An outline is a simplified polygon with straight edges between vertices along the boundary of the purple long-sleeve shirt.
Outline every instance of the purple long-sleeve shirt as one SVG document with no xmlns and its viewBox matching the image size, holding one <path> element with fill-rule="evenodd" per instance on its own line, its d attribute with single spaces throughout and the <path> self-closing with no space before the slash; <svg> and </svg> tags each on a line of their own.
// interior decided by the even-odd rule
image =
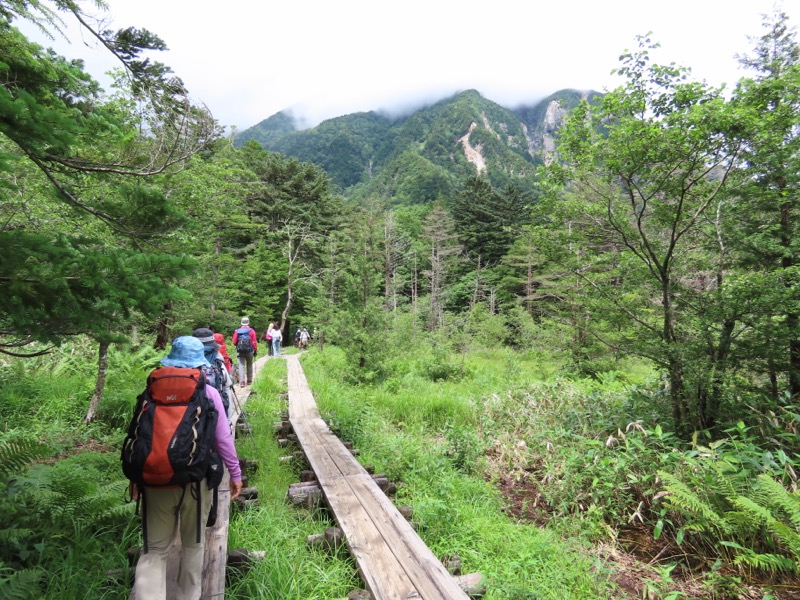
<svg viewBox="0 0 800 600">
<path fill-rule="evenodd" d="M 218 391 L 212 386 L 206 385 L 206 394 L 208 398 L 212 399 L 219 416 L 217 420 L 215 434 L 215 449 L 220 455 L 230 474 L 231 481 L 239 483 L 242 479 L 240 465 L 233 438 L 232 437 L 229 422 L 225 417 L 226 412 Z"/>
</svg>

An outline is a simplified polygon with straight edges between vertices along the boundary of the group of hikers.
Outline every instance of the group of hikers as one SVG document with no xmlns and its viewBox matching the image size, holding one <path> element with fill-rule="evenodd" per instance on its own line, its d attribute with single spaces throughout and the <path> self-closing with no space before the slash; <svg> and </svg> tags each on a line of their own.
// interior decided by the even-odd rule
<svg viewBox="0 0 800 600">
<path fill-rule="evenodd" d="M 268 351 L 270 356 L 280 356 L 283 337 L 281 330 L 277 322 L 271 322 L 263 337 L 264 341 L 268 344 Z M 295 346 L 299 349 L 303 350 L 307 349 L 311 337 L 307 329 L 303 327 L 295 329 Z"/>
<path fill-rule="evenodd" d="M 181 551 L 177 581 L 177 599 L 193 600 L 200 599 L 204 550 L 205 527 L 213 525 L 216 518 L 216 501 L 225 466 L 229 471 L 231 500 L 237 498 L 242 488 L 242 474 L 229 422 L 233 402 L 237 402 L 234 379 L 237 375 L 240 388 L 250 385 L 253 379 L 253 360 L 258 351 L 258 337 L 247 316 L 243 318 L 231 338 L 237 354 L 238 374 L 227 351 L 224 335 L 205 327 L 196 328 L 190 336 L 180 336 L 173 341 L 169 354 L 160 361 L 162 366 L 149 373 L 145 389 L 139 396 L 122 449 L 122 468 L 130 483 L 130 496 L 141 510 L 143 550 L 136 567 L 134 589 L 137 599 L 166 599 L 167 551 L 176 529 L 180 531 Z M 280 356 L 282 335 L 278 322 L 272 322 L 264 336 L 271 356 Z"/>
</svg>

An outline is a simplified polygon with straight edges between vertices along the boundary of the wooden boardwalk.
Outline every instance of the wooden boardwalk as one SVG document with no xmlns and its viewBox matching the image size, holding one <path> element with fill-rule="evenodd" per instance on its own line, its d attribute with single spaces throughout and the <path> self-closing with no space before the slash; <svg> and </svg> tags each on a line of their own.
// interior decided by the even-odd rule
<svg viewBox="0 0 800 600">
<path fill-rule="evenodd" d="M 330 430 L 319 414 L 316 404 L 296 355 L 288 355 L 289 420 L 319 483 L 326 501 L 345 536 L 347 545 L 357 564 L 360 575 L 375 600 L 438 599 L 454 599 L 467 600 L 467 596 L 447 570 L 420 538 L 408 522 L 351 453 Z"/>
<path fill-rule="evenodd" d="M 225 574 L 228 552 L 228 536 L 230 517 L 230 477 L 226 467 L 219 489 L 218 500 L 217 521 L 213 527 L 206 528 L 205 537 L 205 550 L 203 570 L 202 599 L 224 599 Z M 176 532 L 169 553 L 167 569 L 167 598 L 177 598 L 177 576 L 180 547 L 180 539 Z M 236 399 L 232 400 L 234 405 L 231 410 L 231 432 L 235 437 L 235 426 L 241 415 L 243 407 L 250 395 L 250 386 L 241 389 L 238 384 L 235 388 Z M 268 357 L 262 357 L 255 361 L 253 367 L 253 379 L 264 365 Z M 137 595 L 132 591 L 128 600 L 135 600 Z"/>
</svg>

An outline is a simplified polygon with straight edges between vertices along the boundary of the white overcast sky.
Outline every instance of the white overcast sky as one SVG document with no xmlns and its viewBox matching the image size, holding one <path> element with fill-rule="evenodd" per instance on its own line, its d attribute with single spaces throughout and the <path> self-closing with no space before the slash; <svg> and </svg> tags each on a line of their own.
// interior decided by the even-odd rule
<svg viewBox="0 0 800 600">
<path fill-rule="evenodd" d="M 400 2 L 380 0 L 107 0 L 110 9 L 103 15 L 109 28 L 137 27 L 151 30 L 165 40 L 170 51 L 153 56 L 171 67 L 182 78 L 196 101 L 206 104 L 222 125 L 243 130 L 282 110 L 291 109 L 312 124 L 333 117 L 365 110 L 400 110 L 443 98 L 459 90 L 476 89 L 489 99 L 507 107 L 533 103 L 562 88 L 609 90 L 622 82 L 610 72 L 619 65 L 619 54 L 636 46 L 635 36 L 653 31 L 652 39 L 662 44 L 656 61 L 691 67 L 694 79 L 732 85 L 742 74 L 734 55 L 751 53 L 753 45 L 747 38 L 763 34 L 761 15 L 777 6 L 789 15 L 791 26 L 800 27 L 800 0 L 404 0 Z M 38 40 L 71 58 L 84 58 L 89 72 L 104 83 L 103 73 L 114 65 L 89 39 L 70 28 L 71 42 Z"/>
</svg>

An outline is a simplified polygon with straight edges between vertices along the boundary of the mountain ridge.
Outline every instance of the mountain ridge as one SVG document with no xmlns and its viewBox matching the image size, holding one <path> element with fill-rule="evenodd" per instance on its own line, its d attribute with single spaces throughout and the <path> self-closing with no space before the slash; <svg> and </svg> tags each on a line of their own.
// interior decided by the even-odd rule
<svg viewBox="0 0 800 600">
<path fill-rule="evenodd" d="M 356 200 L 377 197 L 391 204 L 425 203 L 440 198 L 451 198 L 466 178 L 475 174 L 486 175 L 494 187 L 503 188 L 513 185 L 523 190 L 533 188 L 536 167 L 549 161 L 555 149 L 554 135 L 567 113 L 583 99 L 595 101 L 601 94 L 592 90 L 561 90 L 534 104 L 506 108 L 484 97 L 476 90 L 466 90 L 427 105 L 403 116 L 393 116 L 375 111 L 353 113 L 328 119 L 311 128 L 299 129 L 300 123 L 288 110 L 276 113 L 236 136 L 234 143 L 240 146 L 253 139 L 264 148 L 322 166 L 342 193 Z"/>
</svg>

